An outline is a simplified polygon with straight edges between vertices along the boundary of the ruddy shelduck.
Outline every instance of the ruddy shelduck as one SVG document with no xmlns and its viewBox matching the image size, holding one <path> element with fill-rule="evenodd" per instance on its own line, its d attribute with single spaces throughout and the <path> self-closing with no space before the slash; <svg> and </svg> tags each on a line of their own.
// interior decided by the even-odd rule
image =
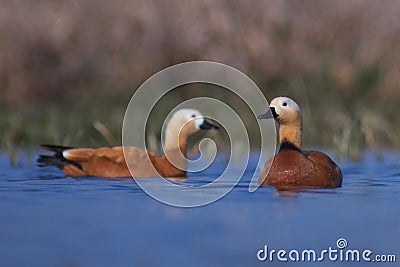
<svg viewBox="0 0 400 267">
<path fill-rule="evenodd" d="M 274 118 L 279 126 L 279 139 L 280 145 L 279 152 L 266 163 L 264 168 L 259 177 L 259 184 L 265 186 L 274 186 L 277 188 L 289 188 L 293 187 L 310 188 L 336 188 L 341 187 L 343 178 L 341 171 L 337 164 L 327 155 L 318 151 L 310 151 L 302 150 L 301 146 L 302 136 L 302 116 L 301 111 L 297 103 L 293 100 L 287 97 L 277 97 L 272 100 L 270 104 L 270 111 L 258 116 L 259 119 L 263 119 Z"/>
<path fill-rule="evenodd" d="M 165 154 L 161 156 L 157 154 L 141 148 L 130 146 L 103 147 L 99 148 L 74 148 L 50 145 L 41 145 L 42 148 L 53 152 L 53 155 L 39 155 L 38 162 L 38 166 L 46 166 L 50 165 L 55 166 L 62 170 L 66 175 L 71 177 L 90 176 L 109 178 L 126 177 L 142 178 L 155 177 L 171 177 L 186 176 L 185 168 L 180 168 L 186 164 L 186 158 L 187 140 L 189 136 L 202 129 L 206 130 L 211 129 L 218 129 L 218 127 L 205 118 L 198 110 L 192 109 L 182 109 L 177 111 L 173 114 L 166 127 L 165 146 Z M 178 164 L 173 164 L 168 160 L 175 159 L 174 163 L 178 160 Z M 125 159 L 124 152 L 129 163 L 129 169 Z"/>
</svg>

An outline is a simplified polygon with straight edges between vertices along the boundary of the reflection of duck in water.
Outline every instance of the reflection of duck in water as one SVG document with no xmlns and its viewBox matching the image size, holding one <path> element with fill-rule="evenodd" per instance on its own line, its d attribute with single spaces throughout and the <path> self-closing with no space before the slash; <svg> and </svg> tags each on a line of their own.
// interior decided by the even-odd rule
<svg viewBox="0 0 400 267">
<path fill-rule="evenodd" d="M 126 146 L 94 148 L 72 148 L 57 146 L 42 145 L 42 148 L 53 151 L 54 155 L 40 155 L 38 162 L 39 166 L 45 166 L 50 165 L 55 166 L 64 171 L 66 175 L 74 177 L 85 176 L 92 176 L 109 178 L 126 177 L 133 176 L 138 178 L 155 177 L 161 176 L 166 177 L 184 176 L 187 172 L 176 167 L 170 163 L 165 155 L 161 156 L 141 148 Z M 218 129 L 218 127 L 207 121 L 199 111 L 192 109 L 181 109 L 174 113 L 167 125 L 165 143 L 165 151 L 169 159 L 174 159 L 174 163 L 178 161 L 184 166 L 186 165 L 186 156 L 187 138 L 196 132 L 201 129 Z M 131 174 L 125 161 L 124 150 L 130 165 Z M 137 129 L 140 131 L 144 129 Z"/>
<path fill-rule="evenodd" d="M 265 119 L 273 117 L 279 125 L 279 132 L 280 148 L 278 153 L 266 163 L 264 168 L 260 175 L 259 180 L 260 185 L 280 187 L 327 188 L 334 188 L 341 187 L 342 183 L 342 174 L 340 169 L 326 154 L 316 151 L 305 151 L 301 149 L 302 125 L 302 117 L 300 109 L 296 102 L 289 98 L 285 97 L 277 97 L 271 101 L 270 107 L 271 111 L 259 116 L 258 119 Z"/>
</svg>

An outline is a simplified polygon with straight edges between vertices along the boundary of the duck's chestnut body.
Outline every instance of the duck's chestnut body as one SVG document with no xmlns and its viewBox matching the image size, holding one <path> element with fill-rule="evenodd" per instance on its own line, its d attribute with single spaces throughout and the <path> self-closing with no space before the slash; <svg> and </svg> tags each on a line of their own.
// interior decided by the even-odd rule
<svg viewBox="0 0 400 267">
<path fill-rule="evenodd" d="M 53 152 L 53 155 L 40 155 L 38 162 L 38 166 L 46 166 L 50 165 L 55 166 L 62 170 L 68 176 L 76 177 L 85 176 L 92 176 L 108 178 L 129 177 L 139 178 L 158 177 L 171 177 L 184 176 L 186 173 L 186 156 L 187 138 L 196 132 L 201 129 L 218 129 L 218 127 L 212 124 L 203 117 L 199 111 L 192 109 L 181 109 L 174 113 L 169 122 L 166 128 L 165 154 L 161 156 L 145 149 L 131 146 L 121 147 L 123 146 L 94 148 L 73 148 L 49 145 L 41 145 L 42 148 Z"/>
<path fill-rule="evenodd" d="M 292 187 L 315 188 L 334 188 L 341 187 L 342 181 L 342 174 L 340 168 L 324 153 L 317 151 L 302 151 L 291 145 L 284 144 L 276 155 L 267 162 L 259 178 L 259 184 L 266 186 L 266 185 L 278 187 Z"/>
</svg>

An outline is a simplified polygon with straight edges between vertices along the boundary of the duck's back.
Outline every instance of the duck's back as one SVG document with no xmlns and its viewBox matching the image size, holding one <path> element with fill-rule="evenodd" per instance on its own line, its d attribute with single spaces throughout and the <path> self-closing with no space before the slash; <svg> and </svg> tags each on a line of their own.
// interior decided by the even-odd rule
<svg viewBox="0 0 400 267">
<path fill-rule="evenodd" d="M 286 150 L 282 150 L 267 162 L 260 176 L 259 181 L 260 185 L 266 185 L 280 187 L 307 187 L 311 188 L 315 187 L 322 188 L 336 188 L 341 186 L 342 180 L 342 175 L 339 168 L 328 156 L 321 152 L 313 151 L 308 151 L 304 152 L 296 149 L 288 149 Z"/>
<path fill-rule="evenodd" d="M 171 164 L 165 156 L 161 157 L 154 153 L 141 148 L 130 146 L 124 147 L 120 146 L 112 147 L 90 148 L 72 148 L 57 146 L 44 145 L 42 148 L 55 152 L 53 155 L 41 155 L 38 160 L 39 166 L 53 165 L 61 169 L 67 175 L 73 177 L 88 176 L 92 176 L 109 178 L 128 177 L 132 176 L 136 178 L 140 178 L 157 177 L 161 176 L 166 177 L 181 176 L 185 176 L 185 171 L 177 168 Z M 125 160 L 125 156 L 129 164 L 129 169 Z M 169 154 L 178 154 L 172 152 Z"/>
</svg>

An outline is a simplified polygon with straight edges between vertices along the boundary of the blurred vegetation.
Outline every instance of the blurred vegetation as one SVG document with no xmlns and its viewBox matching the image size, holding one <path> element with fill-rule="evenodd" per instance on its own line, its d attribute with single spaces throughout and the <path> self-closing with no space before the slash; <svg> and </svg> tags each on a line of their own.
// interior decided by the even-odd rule
<svg viewBox="0 0 400 267">
<path fill-rule="evenodd" d="M 58 143 L 66 145 L 103 145 L 120 142 L 122 120 L 126 106 L 135 89 L 144 81 L 159 70 L 177 63 L 193 60 L 209 60 L 228 64 L 242 71 L 255 80 L 269 100 L 278 95 L 293 96 L 303 109 L 305 146 L 334 148 L 339 155 L 356 156 L 364 149 L 378 151 L 384 148 L 400 148 L 400 110 L 397 106 L 400 100 L 400 2 L 395 0 L 369 1 L 319 1 L 303 0 L 261 1 L 255 0 L 219 1 L 83 0 L 58 1 L 42 0 L 3 0 L 0 10 L 0 146 L 11 151 L 19 147 L 26 149 L 40 143 Z M 176 96 L 177 100 L 189 98 L 194 90 L 187 90 Z M 237 100 L 228 96 L 222 96 L 228 102 Z M 113 137 L 103 138 L 104 129 Z"/>
</svg>

